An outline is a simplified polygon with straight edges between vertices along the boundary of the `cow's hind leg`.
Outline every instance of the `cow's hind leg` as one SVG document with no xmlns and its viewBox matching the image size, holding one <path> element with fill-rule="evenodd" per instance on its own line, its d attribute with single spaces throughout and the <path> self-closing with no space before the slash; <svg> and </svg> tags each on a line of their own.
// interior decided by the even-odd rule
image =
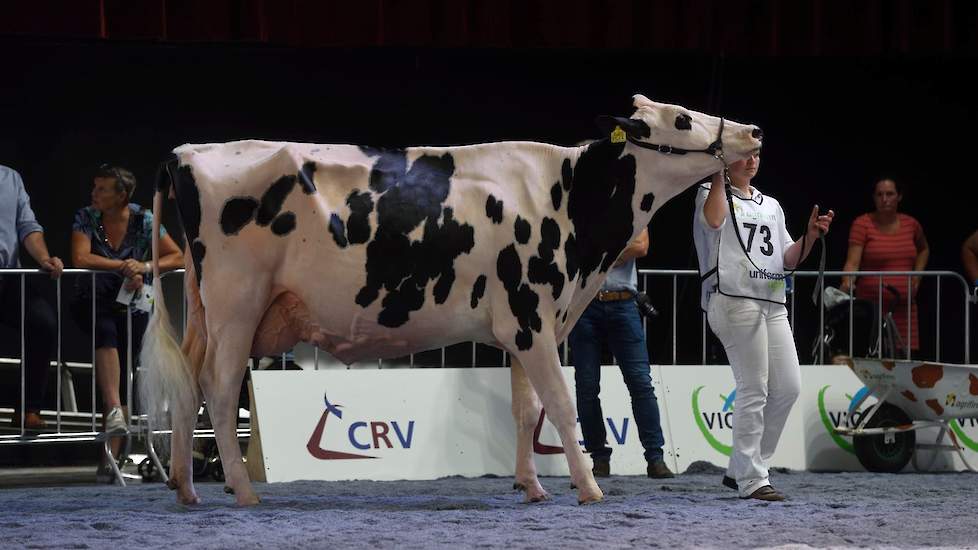
<svg viewBox="0 0 978 550">
<path fill-rule="evenodd" d="M 547 342 L 543 337 L 535 339 L 531 348 L 525 351 L 509 350 L 522 364 L 529 379 L 540 398 L 549 418 L 558 431 L 568 464 L 572 482 L 578 489 L 578 499 L 581 504 L 594 503 L 603 499 L 603 493 L 595 481 L 587 460 L 582 451 L 578 442 L 576 432 L 576 411 L 568 388 L 561 371 L 560 360 L 556 345 L 553 341 Z"/>
<path fill-rule="evenodd" d="M 245 372 L 254 331 L 254 324 L 234 322 L 227 325 L 219 332 L 212 332 L 211 342 L 200 378 L 220 455 L 227 485 L 235 495 L 238 505 L 256 505 L 260 501 L 252 486 L 243 461 L 237 435 L 237 413 L 239 393 Z"/>
<path fill-rule="evenodd" d="M 549 495 L 543 488 L 539 482 L 533 458 L 534 431 L 542 411 L 542 407 L 538 397 L 531 384 L 521 363 L 514 357 L 512 361 L 511 374 L 512 400 L 512 413 L 515 421 L 517 432 L 517 440 L 515 478 L 515 488 L 525 491 L 526 502 L 537 502 L 549 499 Z"/>
</svg>

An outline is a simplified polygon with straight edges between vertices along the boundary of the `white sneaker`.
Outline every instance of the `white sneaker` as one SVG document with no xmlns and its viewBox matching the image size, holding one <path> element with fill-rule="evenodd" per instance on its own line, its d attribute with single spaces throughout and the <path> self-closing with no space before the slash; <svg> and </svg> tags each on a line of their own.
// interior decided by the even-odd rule
<svg viewBox="0 0 978 550">
<path fill-rule="evenodd" d="M 106 416 L 106 422 L 105 433 L 111 435 L 124 435 L 129 433 L 128 423 L 121 407 L 113 407 Z"/>
</svg>

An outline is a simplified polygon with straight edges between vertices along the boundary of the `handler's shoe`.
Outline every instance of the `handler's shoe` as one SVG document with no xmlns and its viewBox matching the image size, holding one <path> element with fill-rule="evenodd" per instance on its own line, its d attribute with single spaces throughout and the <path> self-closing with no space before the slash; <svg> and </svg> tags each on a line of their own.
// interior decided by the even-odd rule
<svg viewBox="0 0 978 550">
<path fill-rule="evenodd" d="M 748 496 L 741 496 L 740 499 L 754 499 L 766 501 L 784 501 L 786 497 L 769 485 L 767 485 L 759 488 Z"/>
<path fill-rule="evenodd" d="M 610 459 L 593 459 L 593 465 L 592 472 L 594 477 L 605 478 L 610 476 Z"/>
<path fill-rule="evenodd" d="M 129 433 L 128 423 L 126 421 L 125 416 L 121 407 L 113 407 L 107 415 L 106 418 L 106 422 L 105 433 L 108 435 L 125 435 Z"/>
<path fill-rule="evenodd" d="M 735 479 L 725 475 L 722 479 L 722 485 L 729 488 L 734 490 L 738 490 L 738 485 Z"/>
<path fill-rule="evenodd" d="M 673 478 L 674 475 L 662 459 L 648 464 L 647 469 L 647 477 L 655 479 L 660 479 Z"/>
</svg>

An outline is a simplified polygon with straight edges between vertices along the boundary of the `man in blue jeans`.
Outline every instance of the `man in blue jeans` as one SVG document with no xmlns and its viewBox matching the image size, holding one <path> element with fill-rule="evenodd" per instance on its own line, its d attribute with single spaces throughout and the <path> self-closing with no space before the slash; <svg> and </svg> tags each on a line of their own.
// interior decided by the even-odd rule
<svg viewBox="0 0 978 550">
<path fill-rule="evenodd" d="M 599 399 L 602 343 L 607 342 L 618 363 L 631 397 L 633 414 L 648 465 L 646 474 L 652 478 L 672 478 L 673 474 L 663 461 L 663 438 L 657 401 L 651 382 L 650 365 L 642 324 L 634 298 L 637 294 L 637 275 L 635 259 L 647 255 L 649 240 L 648 230 L 644 231 L 626 248 L 611 270 L 601 290 L 582 315 L 569 336 L 575 371 L 577 407 L 586 450 L 590 453 L 593 461 L 593 472 L 596 477 L 610 476 L 610 458 L 612 450 L 607 444 L 604 417 Z"/>
</svg>

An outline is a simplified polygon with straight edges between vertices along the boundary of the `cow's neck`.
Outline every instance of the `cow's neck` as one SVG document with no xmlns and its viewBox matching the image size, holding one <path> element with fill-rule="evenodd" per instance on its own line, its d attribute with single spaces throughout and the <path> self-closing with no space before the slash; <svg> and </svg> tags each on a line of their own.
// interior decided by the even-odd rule
<svg viewBox="0 0 978 550">
<path fill-rule="evenodd" d="M 568 215 L 572 223 L 580 271 L 579 285 L 582 289 L 596 277 L 603 276 L 627 245 L 644 226 L 636 224 L 637 219 L 635 211 L 636 201 L 636 175 L 635 158 L 629 154 L 622 155 L 624 144 L 614 144 L 606 139 L 591 144 L 583 149 L 573 168 L 572 184 L 569 192 Z"/>
</svg>

